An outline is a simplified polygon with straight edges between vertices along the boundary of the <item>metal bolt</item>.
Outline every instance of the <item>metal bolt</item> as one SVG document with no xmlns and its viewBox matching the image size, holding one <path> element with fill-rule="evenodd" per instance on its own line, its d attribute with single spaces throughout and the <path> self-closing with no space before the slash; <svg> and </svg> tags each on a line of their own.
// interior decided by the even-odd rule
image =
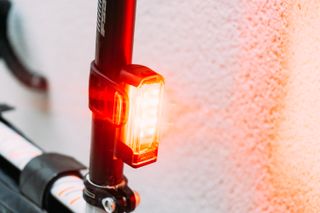
<svg viewBox="0 0 320 213">
<path fill-rule="evenodd" d="M 114 199 L 109 197 L 106 198 L 105 197 L 102 201 L 102 204 L 104 208 L 107 213 L 113 213 L 115 211 L 116 207 L 116 203 Z"/>
</svg>

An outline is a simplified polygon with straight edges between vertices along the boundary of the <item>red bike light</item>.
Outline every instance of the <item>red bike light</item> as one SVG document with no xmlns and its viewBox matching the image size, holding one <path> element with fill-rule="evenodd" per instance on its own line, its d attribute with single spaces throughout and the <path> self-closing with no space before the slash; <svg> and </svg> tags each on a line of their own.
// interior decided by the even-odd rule
<svg viewBox="0 0 320 213">
<path fill-rule="evenodd" d="M 100 73 L 93 64 L 90 80 L 89 104 L 95 119 L 112 124 L 115 129 L 115 156 L 131 166 L 136 168 L 156 161 L 157 157 L 160 131 L 159 128 L 163 97 L 164 82 L 163 77 L 150 69 L 146 67 L 138 65 L 128 65 L 121 71 L 116 83 Z"/>
<path fill-rule="evenodd" d="M 121 72 L 121 76 L 128 99 L 126 104 L 127 108 L 126 113 L 126 123 L 122 126 L 120 140 L 118 147 L 118 153 L 126 163 L 133 167 L 139 167 L 156 161 L 157 157 L 160 130 L 159 130 L 162 105 L 164 82 L 163 77 L 146 67 L 137 65 L 129 65 Z"/>
</svg>

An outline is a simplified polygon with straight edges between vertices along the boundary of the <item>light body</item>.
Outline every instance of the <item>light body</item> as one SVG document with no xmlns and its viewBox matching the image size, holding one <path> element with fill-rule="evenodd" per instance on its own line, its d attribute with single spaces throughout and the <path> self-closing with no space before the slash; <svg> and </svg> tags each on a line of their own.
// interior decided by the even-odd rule
<svg viewBox="0 0 320 213">
<path fill-rule="evenodd" d="M 127 102 L 125 105 L 127 108 L 125 117 L 126 122 L 122 126 L 120 131 L 119 144 L 117 144 L 117 155 L 126 163 L 131 166 L 136 168 L 156 161 L 157 158 L 160 132 L 160 122 L 163 98 L 164 81 L 163 77 L 146 67 L 139 65 L 127 65 L 121 73 L 121 78 L 124 83 L 127 98 Z"/>
<path fill-rule="evenodd" d="M 160 121 L 163 97 L 164 82 L 163 77 L 150 69 L 140 65 L 126 65 L 120 74 L 119 83 L 115 83 L 99 74 L 97 70 L 93 69 L 90 82 L 93 84 L 98 84 L 99 88 L 92 86 L 90 90 L 90 107 L 96 117 L 101 119 L 115 127 L 115 135 L 114 139 L 115 147 L 115 152 L 114 157 L 120 159 L 132 167 L 136 168 L 156 161 L 157 157 L 160 131 Z"/>
</svg>

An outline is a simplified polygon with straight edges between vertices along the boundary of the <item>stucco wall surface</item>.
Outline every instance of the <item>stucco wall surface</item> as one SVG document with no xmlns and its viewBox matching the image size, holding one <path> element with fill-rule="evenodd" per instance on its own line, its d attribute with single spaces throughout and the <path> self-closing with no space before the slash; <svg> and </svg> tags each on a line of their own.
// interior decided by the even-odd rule
<svg viewBox="0 0 320 213">
<path fill-rule="evenodd" d="M 319 78 L 318 71 L 320 64 L 317 58 L 320 47 L 320 2 L 313 0 L 263 0 L 255 1 L 233 0 L 190 0 L 186 1 L 138 0 L 134 56 L 134 62 L 146 65 L 163 74 L 166 79 L 166 103 L 159 160 L 156 164 L 137 170 L 126 168 L 126 173 L 133 188 L 140 192 L 143 201 L 137 212 L 152 213 L 175 212 L 195 213 L 298 212 L 319 212 L 319 182 L 320 178 L 318 135 Z M 49 77 L 50 83 L 50 94 L 46 96 L 28 91 L 11 77 L 4 66 L 0 64 L 0 101 L 17 106 L 17 110 L 5 116 L 10 119 L 37 143 L 49 151 L 57 151 L 74 156 L 88 164 L 90 136 L 90 114 L 87 104 L 87 87 L 90 61 L 94 59 L 94 48 L 96 12 L 96 1 L 74 0 L 15 0 L 15 10 L 10 19 L 12 40 L 27 65 Z"/>
</svg>

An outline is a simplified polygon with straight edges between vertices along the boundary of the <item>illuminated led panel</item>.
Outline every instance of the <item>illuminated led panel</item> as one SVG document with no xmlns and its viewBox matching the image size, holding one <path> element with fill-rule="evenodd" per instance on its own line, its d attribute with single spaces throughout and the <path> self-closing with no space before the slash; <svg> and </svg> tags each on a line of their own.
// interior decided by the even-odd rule
<svg viewBox="0 0 320 213">
<path fill-rule="evenodd" d="M 121 110 L 122 123 L 120 131 L 120 135 L 119 142 L 117 146 L 117 156 L 130 166 L 137 168 L 156 161 L 158 152 L 160 128 L 160 122 L 163 97 L 164 84 L 163 77 L 155 72 L 146 67 L 139 65 L 129 65 L 121 74 L 125 97 L 123 97 L 123 106 L 126 110 Z"/>
<path fill-rule="evenodd" d="M 127 126 L 125 135 L 126 135 L 125 143 L 132 149 L 134 153 L 142 153 L 147 151 L 153 148 L 158 145 L 159 137 L 159 123 L 161 107 L 162 91 L 163 86 L 162 82 L 146 82 L 137 88 L 130 85 L 128 89 L 129 104 L 129 108 Z"/>
</svg>

